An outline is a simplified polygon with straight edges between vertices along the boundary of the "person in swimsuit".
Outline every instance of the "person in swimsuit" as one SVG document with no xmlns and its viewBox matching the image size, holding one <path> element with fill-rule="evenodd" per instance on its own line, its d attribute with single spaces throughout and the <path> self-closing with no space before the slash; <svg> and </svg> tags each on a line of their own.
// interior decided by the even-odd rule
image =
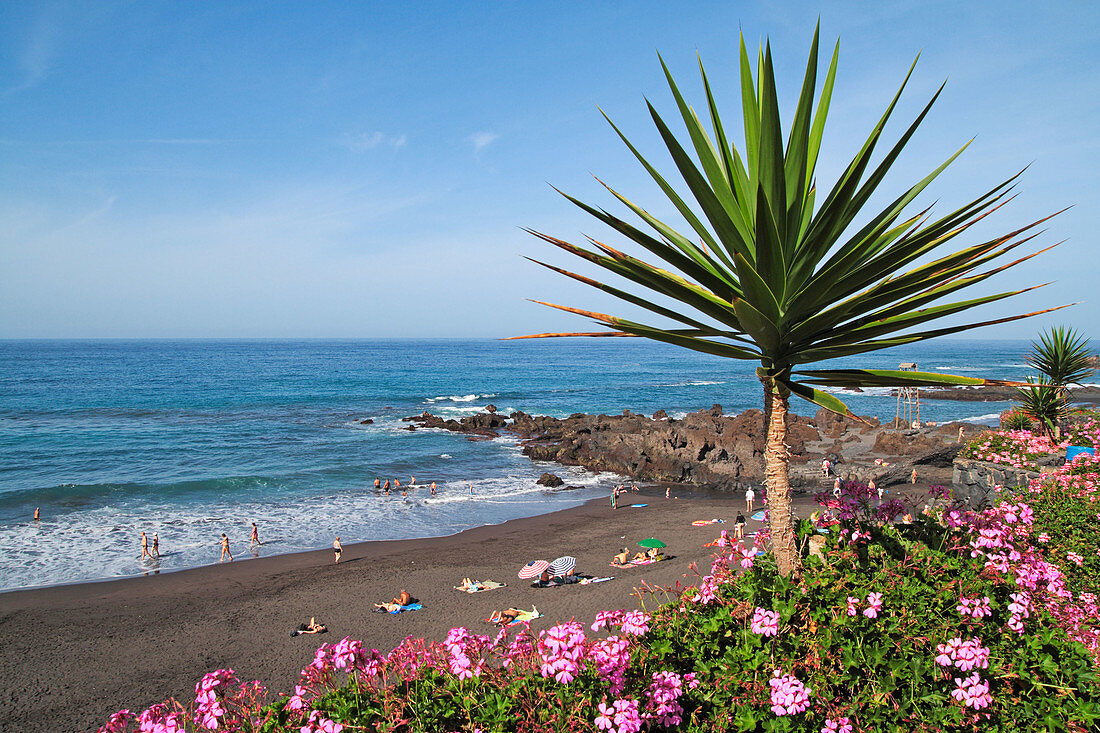
<svg viewBox="0 0 1100 733">
<path fill-rule="evenodd" d="M 141 535 L 141 559 L 149 558 L 152 559 L 152 555 L 149 551 L 148 539 L 146 533 L 142 530 Z"/>
<path fill-rule="evenodd" d="M 259 541 L 258 533 L 258 528 L 255 522 L 251 522 L 250 549 L 254 546 L 258 546 L 263 544 Z"/>
<path fill-rule="evenodd" d="M 625 546 L 621 551 L 612 558 L 612 565 L 626 565 L 628 561 L 629 555 L 629 549 Z"/>
<path fill-rule="evenodd" d="M 226 534 L 222 533 L 220 542 L 221 546 L 221 554 L 218 562 L 224 562 L 226 557 L 228 557 L 229 561 L 233 561 L 233 557 L 230 551 L 228 538 Z"/>
<path fill-rule="evenodd" d="M 337 536 L 333 543 L 334 559 L 334 563 L 338 563 L 340 559 L 342 552 L 342 547 L 339 536 Z"/>
<path fill-rule="evenodd" d="M 473 496 L 474 492 L 473 485 L 472 487 L 472 482 L 468 482 L 469 490 L 470 495 Z"/>
<path fill-rule="evenodd" d="M 432 481 L 430 488 L 431 497 L 436 495 L 436 482 Z"/>
<path fill-rule="evenodd" d="M 152 557 L 158 560 L 160 556 L 159 549 L 159 536 L 156 532 L 153 537 L 152 548 Z"/>
<path fill-rule="evenodd" d="M 744 515 L 740 512 L 738 512 L 735 522 L 735 537 L 738 539 L 744 539 L 744 533 L 746 522 Z"/>
<path fill-rule="evenodd" d="M 754 504 L 755 494 L 754 490 L 750 487 L 746 489 L 745 496 L 747 510 L 750 514 L 753 510 Z"/>
<path fill-rule="evenodd" d="M 301 624 L 298 629 L 291 632 L 291 636 L 295 636 L 305 634 L 315 634 L 327 632 L 327 627 L 323 624 L 316 623 L 315 617 L 311 617 L 309 624 Z"/>
<path fill-rule="evenodd" d="M 380 479 L 376 478 L 374 480 L 374 487 L 377 492 L 380 489 L 381 483 Z"/>
<path fill-rule="evenodd" d="M 383 488 L 384 494 L 388 496 L 390 492 L 390 482 L 388 478 L 384 483 Z"/>
<path fill-rule="evenodd" d="M 34 521 L 40 521 L 40 508 L 36 506 L 34 513 Z"/>
</svg>

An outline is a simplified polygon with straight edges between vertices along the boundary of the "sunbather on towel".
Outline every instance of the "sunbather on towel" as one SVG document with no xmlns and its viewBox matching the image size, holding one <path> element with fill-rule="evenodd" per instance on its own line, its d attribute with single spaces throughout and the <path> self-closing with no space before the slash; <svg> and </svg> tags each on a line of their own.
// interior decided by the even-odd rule
<svg viewBox="0 0 1100 733">
<path fill-rule="evenodd" d="M 531 611 L 514 608 L 509 608 L 502 611 L 494 611 L 487 620 L 492 623 L 510 624 L 517 621 L 532 620 L 541 616 L 536 607 L 533 606 Z"/>
<path fill-rule="evenodd" d="M 309 624 L 302 624 L 295 630 L 291 632 L 291 636 L 295 636 L 303 634 L 315 634 L 327 632 L 327 627 L 324 625 L 316 622 L 315 617 L 311 617 Z"/>
<path fill-rule="evenodd" d="M 627 547 L 623 547 L 621 551 L 612 558 L 611 565 L 624 565 L 628 563 L 629 557 L 629 551 Z"/>
</svg>

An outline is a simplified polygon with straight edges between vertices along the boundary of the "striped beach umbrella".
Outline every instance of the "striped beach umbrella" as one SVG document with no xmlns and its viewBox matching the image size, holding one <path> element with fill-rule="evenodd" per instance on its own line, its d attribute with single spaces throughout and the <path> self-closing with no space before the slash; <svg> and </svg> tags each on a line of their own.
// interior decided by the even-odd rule
<svg viewBox="0 0 1100 733">
<path fill-rule="evenodd" d="M 518 576 L 521 579 L 528 579 L 540 576 L 550 565 L 546 560 L 536 560 L 528 563 L 519 571 Z"/>
<path fill-rule="evenodd" d="M 554 560 L 548 567 L 549 573 L 553 576 L 560 576 L 565 575 L 572 571 L 575 567 L 577 562 L 575 557 L 569 556 L 563 556 Z"/>
</svg>

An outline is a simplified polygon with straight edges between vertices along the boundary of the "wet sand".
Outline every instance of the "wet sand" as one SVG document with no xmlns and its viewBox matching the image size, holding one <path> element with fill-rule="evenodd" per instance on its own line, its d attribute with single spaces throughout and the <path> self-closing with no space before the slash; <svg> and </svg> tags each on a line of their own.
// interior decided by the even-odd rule
<svg viewBox="0 0 1100 733">
<path fill-rule="evenodd" d="M 197 680 L 209 670 L 232 667 L 243 680 L 259 679 L 273 692 L 288 692 L 320 643 L 350 637 L 363 640 L 365 646 L 389 651 L 408 635 L 440 640 L 455 625 L 489 633 L 496 628 L 483 620 L 495 609 L 536 606 L 546 616 L 531 624 L 536 630 L 573 618 L 589 623 L 599 609 L 656 607 L 658 599 L 631 596 L 641 583 L 664 586 L 695 583 L 692 562 L 708 571 L 711 549 L 701 547 L 725 528 L 731 530 L 743 497 L 699 499 L 684 491 L 680 499 L 665 500 L 662 488 L 629 495 L 614 512 L 606 499 L 550 514 L 472 529 L 450 537 L 346 545 L 341 562 L 334 566 L 331 550 L 259 558 L 159 575 L 0 594 L 0 730 L 43 731 L 92 731 L 120 707 L 138 711 L 171 695 L 189 703 Z M 515 576 L 527 560 L 567 555 L 578 557 L 578 572 L 616 578 L 606 583 L 535 589 Z M 624 544 L 637 551 L 636 541 L 653 536 L 666 542 L 671 560 L 627 570 L 609 568 L 609 560 Z M 374 613 L 372 603 L 389 599 L 403 587 L 420 600 L 425 609 L 396 615 Z M 471 595 L 452 590 L 464 577 L 507 582 L 506 588 Z M 289 632 L 313 616 L 329 626 L 328 635 L 290 637 Z M 692 520 L 722 518 L 728 524 L 693 527 Z M 796 513 L 805 516 L 811 501 L 796 499 Z M 645 508 L 629 508 L 623 503 L 649 503 Z M 761 523 L 749 521 L 749 532 Z"/>
</svg>

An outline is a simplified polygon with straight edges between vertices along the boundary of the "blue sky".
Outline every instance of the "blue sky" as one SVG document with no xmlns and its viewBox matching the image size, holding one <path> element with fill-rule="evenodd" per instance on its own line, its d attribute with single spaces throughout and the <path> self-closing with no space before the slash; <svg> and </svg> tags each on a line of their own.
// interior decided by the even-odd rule
<svg viewBox="0 0 1100 733">
<path fill-rule="evenodd" d="M 576 241 L 584 234 L 622 243 L 555 193 L 550 184 L 619 212 L 595 175 L 659 215 L 669 213 L 661 195 L 599 114 L 600 106 L 671 176 L 671 165 L 646 114 L 644 98 L 674 115 L 656 54 L 660 52 L 693 102 L 700 104 L 696 54 L 701 55 L 729 118 L 739 114 L 736 69 L 737 32 L 754 44 L 771 37 L 782 102 L 788 110 L 797 93 L 814 24 L 820 15 L 824 45 L 841 40 L 840 68 L 818 178 L 830 182 L 865 137 L 919 51 L 922 56 L 891 130 L 907 124 L 945 78 L 946 90 L 882 189 L 892 197 L 976 135 L 973 145 L 929 191 L 940 212 L 963 203 L 1028 164 L 1017 199 L 973 236 L 1005 232 L 1071 204 L 1038 241 L 1063 246 L 992 281 L 1003 290 L 1054 280 L 1054 285 L 980 311 L 987 318 L 1079 300 L 1084 303 L 1054 316 L 979 332 L 983 337 L 1031 337 L 1040 326 L 1062 322 L 1099 337 L 1095 263 L 1100 125 L 1100 10 L 1092 3 L 983 2 L 671 3 L 512 2 L 360 3 L 10 2 L 0 11 L 0 337 L 486 337 L 589 328 L 585 321 L 526 302 L 530 297 L 627 315 L 627 309 L 525 261 L 523 254 L 577 267 L 521 231 L 526 226 Z"/>
</svg>

